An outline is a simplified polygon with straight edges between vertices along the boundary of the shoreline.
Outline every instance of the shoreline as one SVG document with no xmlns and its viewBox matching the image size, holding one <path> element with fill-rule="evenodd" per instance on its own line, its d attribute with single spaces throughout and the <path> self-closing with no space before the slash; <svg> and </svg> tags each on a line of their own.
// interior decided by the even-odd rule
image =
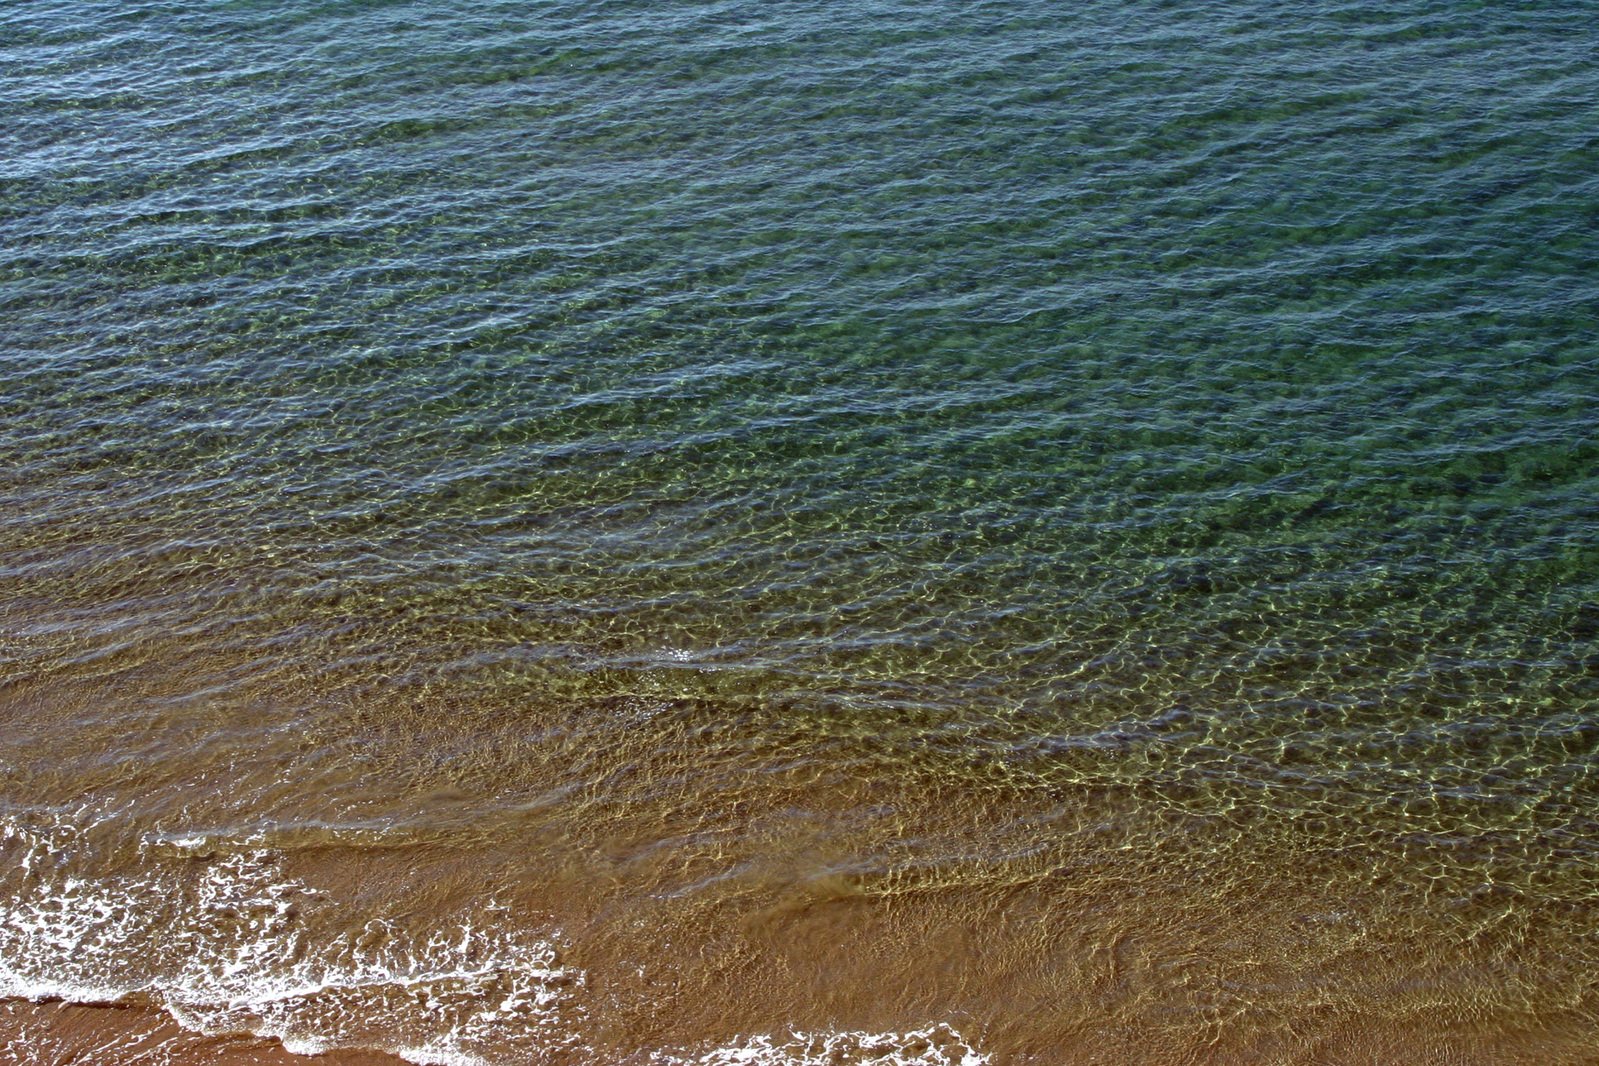
<svg viewBox="0 0 1599 1066">
<path fill-rule="evenodd" d="M 0 1063 L 16 1066 L 78 1062 L 117 1066 L 154 1062 L 175 1066 L 394 1066 L 411 1063 L 468 1066 L 478 1059 L 448 1053 L 413 1059 L 373 1048 L 337 1047 L 315 1052 L 293 1052 L 279 1038 L 242 1033 L 201 1034 L 181 1027 L 163 1008 L 135 1003 L 83 1004 L 56 999 L 0 999 L 0 1050 Z M 925 1063 L 977 1066 L 1035 1063 L 1053 1066 L 1109 1066 L 1113 1063 L 1168 1061 L 1161 1058 L 1139 1058 L 1159 1036 L 1155 1033 L 1122 1033 L 1107 1042 L 1103 1034 L 1081 1046 L 987 1056 L 952 1042 L 935 1027 L 924 1038 L 891 1049 L 863 1034 L 845 1034 L 847 1042 L 817 1037 L 788 1046 L 758 1039 L 743 1046 L 713 1049 L 692 1061 L 662 1050 L 640 1049 L 614 1054 L 599 1049 L 555 1051 L 539 1060 L 571 1066 L 677 1066 L 690 1061 L 712 1066 L 784 1066 L 918 1066 Z M 1483 1033 L 1461 1032 L 1446 1040 L 1415 1033 L 1398 1033 L 1351 1024 L 1341 1035 L 1300 1056 L 1266 1060 L 1285 1066 L 1376 1064 L 1402 1062 L 1410 1066 L 1588 1066 L 1596 1060 L 1580 1034 Z M 1255 1055 L 1222 1053 L 1199 1060 L 1221 1066 L 1263 1061 Z"/>
<path fill-rule="evenodd" d="M 279 1038 L 242 1033 L 202 1034 L 182 1027 L 164 1008 L 131 1003 L 83 1004 L 61 999 L 17 999 L 0 999 L 0 1047 L 27 1049 L 23 1058 L 0 1060 L 19 1063 L 88 1062 L 104 1066 L 147 1061 L 243 1066 L 402 1066 L 407 1060 L 379 1050 L 343 1048 L 304 1054 L 289 1050 Z"/>
</svg>

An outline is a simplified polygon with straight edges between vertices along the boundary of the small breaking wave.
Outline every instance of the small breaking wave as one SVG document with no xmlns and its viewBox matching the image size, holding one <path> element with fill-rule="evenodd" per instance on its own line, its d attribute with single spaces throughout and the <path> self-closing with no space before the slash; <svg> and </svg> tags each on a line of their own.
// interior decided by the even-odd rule
<svg viewBox="0 0 1599 1066">
<path fill-rule="evenodd" d="M 314 1055 L 340 1048 L 375 1048 L 424 1066 L 497 1066 L 502 1063 L 606 1061 L 589 1043 L 589 1014 L 582 999 L 589 975 L 564 963 L 560 931 L 523 932 L 510 928 L 508 909 L 490 901 L 417 931 L 392 915 L 375 915 L 354 928 L 347 905 L 285 873 L 282 853 L 255 846 L 232 852 L 214 839 L 146 841 L 141 860 L 116 875 L 86 871 L 86 831 L 66 818 L 0 821 L 0 888 L 0 997 L 91 1004 L 148 1003 L 164 1011 L 186 1030 L 204 1034 L 245 1033 L 278 1039 L 292 1053 Z M 950 1026 L 937 1025 L 903 1032 L 795 1032 L 755 1035 L 714 1046 L 648 1051 L 642 1058 L 653 1066 L 981 1066 L 989 1060 Z"/>
</svg>

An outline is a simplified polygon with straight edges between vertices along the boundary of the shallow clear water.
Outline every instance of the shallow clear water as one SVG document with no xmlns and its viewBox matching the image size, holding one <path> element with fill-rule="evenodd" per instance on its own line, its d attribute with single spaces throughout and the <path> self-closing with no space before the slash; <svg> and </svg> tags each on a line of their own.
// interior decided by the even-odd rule
<svg viewBox="0 0 1599 1066">
<path fill-rule="evenodd" d="M 194 1030 L 274 1033 L 292 1048 L 379 1047 L 420 1061 L 1297 1062 L 1588 1061 L 1599 1038 L 1599 243 L 1599 6 L 1440 3 L 1042 4 L 39 3 L 0 11 L 0 827 L 0 994 L 152 1005 Z"/>
</svg>

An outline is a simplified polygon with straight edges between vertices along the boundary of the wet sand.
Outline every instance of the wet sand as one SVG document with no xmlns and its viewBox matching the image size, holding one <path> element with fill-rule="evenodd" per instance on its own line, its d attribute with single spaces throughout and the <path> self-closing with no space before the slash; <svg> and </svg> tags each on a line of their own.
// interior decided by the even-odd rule
<svg viewBox="0 0 1599 1066">
<path fill-rule="evenodd" d="M 177 1025 L 165 1012 L 148 1006 L 126 1005 L 88 1006 L 57 1001 L 34 1003 L 24 1000 L 0 1001 L 0 1062 L 22 1066 L 59 1066 L 70 1062 L 98 1066 L 130 1066 L 159 1063 L 232 1066 L 397 1066 L 405 1060 L 373 1050 L 341 1049 L 313 1056 L 290 1053 L 278 1040 L 243 1034 L 202 1035 L 190 1032 Z"/>
<path fill-rule="evenodd" d="M 242 1034 L 201 1035 L 184 1030 L 160 1009 L 134 1005 L 97 1006 L 11 1000 L 0 1002 L 0 1062 L 8 1066 L 246 1066 L 401 1066 L 406 1060 L 371 1049 L 333 1049 L 314 1055 L 295 1054 L 275 1039 Z M 1035 1047 L 1020 1055 L 994 1055 L 993 1063 L 1030 1062 L 1063 1066 L 1110 1066 L 1114 1064 L 1186 1062 L 1231 1066 L 1269 1063 L 1284 1066 L 1510 1066 L 1591 1066 L 1599 1056 L 1576 1031 L 1563 1038 L 1465 1031 L 1451 1036 L 1431 1036 L 1373 1028 L 1352 1018 L 1297 1050 L 1228 1051 L 1225 1047 L 1193 1047 L 1177 1058 L 1150 1058 L 1150 1034 L 1131 1031 L 1085 1033 L 1073 1046 Z M 654 1058 L 648 1052 L 620 1055 L 596 1053 L 552 1059 L 566 1066 L 647 1065 Z M 708 1060 L 719 1063 L 741 1061 L 731 1058 Z"/>
</svg>

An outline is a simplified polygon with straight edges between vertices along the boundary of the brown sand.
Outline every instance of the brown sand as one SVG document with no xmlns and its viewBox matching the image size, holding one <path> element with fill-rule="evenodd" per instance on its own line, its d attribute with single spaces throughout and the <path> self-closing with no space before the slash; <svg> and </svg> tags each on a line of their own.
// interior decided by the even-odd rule
<svg viewBox="0 0 1599 1066">
<path fill-rule="evenodd" d="M 138 1066 L 161 1063 L 201 1063 L 220 1066 L 394 1066 L 404 1061 L 378 1051 L 345 1049 L 313 1057 L 288 1052 L 279 1041 L 245 1034 L 203 1035 L 183 1030 L 164 1012 L 150 1007 L 133 1005 L 86 1006 L 55 1002 L 34 1003 L 24 1000 L 0 1001 L 0 1062 L 10 1066 L 67 1066 Z"/>
</svg>

